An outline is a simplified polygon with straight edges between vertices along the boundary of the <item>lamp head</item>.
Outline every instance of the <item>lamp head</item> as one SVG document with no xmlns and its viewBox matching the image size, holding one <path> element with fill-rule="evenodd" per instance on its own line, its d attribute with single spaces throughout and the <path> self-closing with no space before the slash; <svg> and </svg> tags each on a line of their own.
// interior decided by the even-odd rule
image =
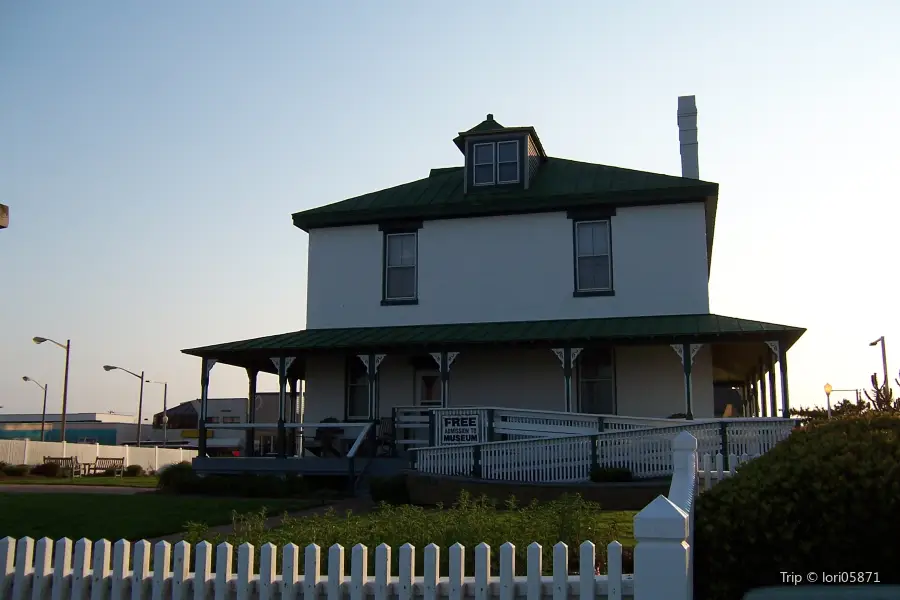
<svg viewBox="0 0 900 600">
<path fill-rule="evenodd" d="M 826 383 L 824 387 L 824 392 L 825 390 L 826 395 L 830 395 L 833 389 L 832 385 L 830 383 Z"/>
<path fill-rule="evenodd" d="M 26 382 L 31 381 L 31 380 L 28 376 L 24 376 L 23 375 L 22 380 Z"/>
<path fill-rule="evenodd" d="M 48 339 L 43 337 L 33 337 L 32 341 L 36 344 L 40 344 L 45 342 L 49 340 Z"/>
<path fill-rule="evenodd" d="M 103 369 L 108 372 L 113 370 L 118 369 L 118 367 L 110 365 L 103 365 Z"/>
<path fill-rule="evenodd" d="M 880 337 L 879 339 L 874 341 L 869 344 L 869 346 L 876 346 L 880 341 Z"/>
</svg>

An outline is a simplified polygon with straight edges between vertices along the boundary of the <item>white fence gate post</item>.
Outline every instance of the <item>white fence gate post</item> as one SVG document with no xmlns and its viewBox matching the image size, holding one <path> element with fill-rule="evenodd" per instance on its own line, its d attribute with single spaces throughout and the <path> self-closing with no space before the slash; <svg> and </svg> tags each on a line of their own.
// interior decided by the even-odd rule
<svg viewBox="0 0 900 600">
<path fill-rule="evenodd" d="M 124 446 L 124 465 L 125 467 L 129 466 L 129 446 L 125 445 L 127 446 Z"/>
<path fill-rule="evenodd" d="M 29 464 L 28 459 L 28 438 L 24 438 L 23 451 L 23 458 L 21 464 L 25 465 Z"/>
<path fill-rule="evenodd" d="M 62 446 L 62 457 L 67 457 L 67 444 L 65 440 L 61 440 Z"/>
<path fill-rule="evenodd" d="M 100 456 L 100 446 L 99 441 L 96 445 L 96 449 L 95 462 Z"/>
<path fill-rule="evenodd" d="M 158 446 L 154 446 L 154 465 L 153 470 L 156 471 L 159 469 L 159 448 Z"/>
<path fill-rule="evenodd" d="M 634 535 L 637 542 L 634 553 L 634 596 L 635 600 L 656 600 L 662 598 L 669 600 L 692 600 L 692 591 L 689 586 L 690 578 L 690 549 L 687 542 L 689 535 L 689 522 L 688 515 L 665 496 L 660 495 L 639 513 L 634 520 Z"/>
</svg>

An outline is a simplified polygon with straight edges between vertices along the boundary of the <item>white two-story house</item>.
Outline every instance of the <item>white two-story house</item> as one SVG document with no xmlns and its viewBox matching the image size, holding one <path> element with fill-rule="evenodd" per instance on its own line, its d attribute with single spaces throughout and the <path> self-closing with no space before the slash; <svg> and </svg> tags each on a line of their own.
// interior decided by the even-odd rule
<svg viewBox="0 0 900 600">
<path fill-rule="evenodd" d="M 318 422 L 329 417 L 341 422 L 373 421 L 390 416 L 395 407 L 488 406 L 651 417 L 714 417 L 714 386 L 740 387 L 744 414 L 788 414 L 787 351 L 805 329 L 710 314 L 708 287 L 719 185 L 699 180 L 694 98 L 678 99 L 683 175 L 678 177 L 549 156 L 534 127 L 504 127 L 491 116 L 453 139 L 460 152 L 461 166 L 433 169 L 422 179 L 294 214 L 293 224 L 309 235 L 307 330 L 184 351 L 203 358 L 204 395 L 212 361 L 248 369 L 250 398 L 255 397 L 257 372 L 281 374 L 284 421 Z M 296 402 L 301 390 L 306 394 L 302 412 Z M 776 402 L 776 376 L 780 378 L 781 402 Z"/>
</svg>

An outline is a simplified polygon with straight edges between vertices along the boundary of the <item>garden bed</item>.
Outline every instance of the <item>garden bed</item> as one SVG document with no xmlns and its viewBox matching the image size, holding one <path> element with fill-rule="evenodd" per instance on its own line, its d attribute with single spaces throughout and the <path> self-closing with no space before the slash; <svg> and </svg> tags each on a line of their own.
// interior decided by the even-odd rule
<svg viewBox="0 0 900 600">
<path fill-rule="evenodd" d="M 578 565 L 578 548 L 586 539 L 594 542 L 600 562 L 605 563 L 606 546 L 615 539 L 624 546 L 625 572 L 632 572 L 633 523 L 634 511 L 602 511 L 600 506 L 576 496 L 567 496 L 542 504 L 537 503 L 521 508 L 510 501 L 498 508 L 486 499 L 474 500 L 464 492 L 454 506 L 429 509 L 407 505 L 392 506 L 384 504 L 366 514 L 338 514 L 333 511 L 297 519 L 287 518 L 281 527 L 266 529 L 264 514 L 245 515 L 235 520 L 233 532 L 227 535 L 215 534 L 200 526 L 190 528 L 185 539 L 193 543 L 206 540 L 216 544 L 226 540 L 236 546 L 246 542 L 252 543 L 258 553 L 263 544 L 272 543 L 280 547 L 292 543 L 304 548 L 313 542 L 325 550 L 335 544 L 341 544 L 348 554 L 356 544 L 366 545 L 373 561 L 376 546 L 383 544 L 391 545 L 395 562 L 401 545 L 409 543 L 416 547 L 416 561 L 421 564 L 424 548 L 431 542 L 441 547 L 442 569 L 446 569 L 450 546 L 458 542 L 466 548 L 466 561 L 473 560 L 475 546 L 484 542 L 492 547 L 492 561 L 498 561 L 500 545 L 509 542 L 515 545 L 518 564 L 525 568 L 527 546 L 536 541 L 543 546 L 545 568 L 552 566 L 551 547 L 562 540 L 569 546 L 570 564 Z"/>
</svg>

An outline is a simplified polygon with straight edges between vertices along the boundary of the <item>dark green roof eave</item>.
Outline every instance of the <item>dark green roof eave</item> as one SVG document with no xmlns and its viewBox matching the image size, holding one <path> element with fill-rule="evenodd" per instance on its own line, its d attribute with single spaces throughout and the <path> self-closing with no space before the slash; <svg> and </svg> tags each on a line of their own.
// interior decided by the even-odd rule
<svg viewBox="0 0 900 600">
<path fill-rule="evenodd" d="M 748 337 L 754 341 L 781 341 L 788 350 L 807 330 L 803 328 L 769 323 L 712 314 L 685 314 L 678 315 L 516 322 L 471 323 L 320 329 L 305 330 L 182 350 L 183 354 L 211 358 L 249 352 L 267 352 L 274 356 L 284 352 L 318 350 L 345 350 L 355 348 L 441 346 L 542 342 L 570 340 L 608 342 L 702 338 L 710 343 L 729 342 Z"/>
<path fill-rule="evenodd" d="M 371 209 L 328 211 L 314 209 L 293 213 L 292 218 L 293 225 L 309 233 L 311 229 L 351 225 L 376 224 L 387 220 L 404 219 L 432 220 L 450 218 L 481 217 L 495 215 L 560 211 L 583 207 L 644 205 L 665 204 L 693 199 L 704 202 L 717 199 L 719 184 L 697 180 L 696 185 L 654 189 L 628 190 L 605 193 L 566 194 L 553 196 L 537 195 L 530 196 L 526 193 L 515 194 L 515 205 L 505 202 L 507 195 L 503 193 L 477 195 L 465 202 L 397 206 Z"/>
</svg>

